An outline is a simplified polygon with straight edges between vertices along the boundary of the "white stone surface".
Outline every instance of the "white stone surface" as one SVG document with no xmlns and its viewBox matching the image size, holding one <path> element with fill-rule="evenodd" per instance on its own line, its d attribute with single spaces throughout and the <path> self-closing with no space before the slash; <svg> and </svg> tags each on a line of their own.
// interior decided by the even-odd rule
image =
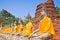
<svg viewBox="0 0 60 40">
<path fill-rule="evenodd" d="M 40 38 L 37 37 L 39 37 L 39 33 L 37 36 L 37 34 L 31 35 L 33 36 L 29 38 L 25 36 L 21 36 L 20 34 L 16 34 L 4 33 L 0 33 L 0 40 L 44 40 Z"/>
<path fill-rule="evenodd" d="M 17 34 L 16 36 L 16 34 L 12 34 L 0 33 L 0 40 L 28 40 L 28 38 L 26 37 L 21 36 Z"/>
</svg>

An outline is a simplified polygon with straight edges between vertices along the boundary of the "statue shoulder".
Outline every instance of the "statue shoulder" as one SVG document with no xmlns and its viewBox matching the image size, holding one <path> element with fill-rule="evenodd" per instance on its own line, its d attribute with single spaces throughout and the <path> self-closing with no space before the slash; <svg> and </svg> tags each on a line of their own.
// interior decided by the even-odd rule
<svg viewBox="0 0 60 40">
<path fill-rule="evenodd" d="M 52 20 L 49 16 L 47 19 L 52 22 Z"/>
</svg>

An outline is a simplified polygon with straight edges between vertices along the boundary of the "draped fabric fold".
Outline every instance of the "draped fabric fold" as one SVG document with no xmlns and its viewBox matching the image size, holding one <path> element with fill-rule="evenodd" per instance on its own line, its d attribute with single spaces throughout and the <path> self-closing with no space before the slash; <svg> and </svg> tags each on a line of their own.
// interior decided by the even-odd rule
<svg viewBox="0 0 60 40">
<path fill-rule="evenodd" d="M 23 25 L 21 24 L 17 26 L 16 31 L 18 33 L 22 32 Z"/>
<path fill-rule="evenodd" d="M 40 24 L 40 30 L 38 32 L 44 33 L 45 32 L 49 33 L 53 36 L 55 36 L 55 32 L 52 21 L 49 17 L 45 17 L 40 21 L 39 26 Z"/>
<path fill-rule="evenodd" d="M 22 33 L 28 35 L 28 38 L 32 32 L 32 26 L 33 26 L 31 22 L 28 22 L 26 25 L 26 29 L 22 31 Z"/>
</svg>

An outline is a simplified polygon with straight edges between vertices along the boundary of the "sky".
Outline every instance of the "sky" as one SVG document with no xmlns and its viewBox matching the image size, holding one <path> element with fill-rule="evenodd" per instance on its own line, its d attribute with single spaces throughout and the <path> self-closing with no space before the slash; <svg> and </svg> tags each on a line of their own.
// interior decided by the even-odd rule
<svg viewBox="0 0 60 40">
<path fill-rule="evenodd" d="M 18 18 L 22 17 L 23 20 L 24 16 L 27 16 L 28 13 L 28 11 L 33 18 L 35 15 L 36 9 L 38 4 L 46 2 L 48 0 L 0 0 L 0 11 L 3 9 L 7 10 L 9 12 L 14 15 L 16 16 L 14 17 L 20 17 Z M 60 6 L 59 3 L 60 5 L 60 0 L 54 0 L 54 2 L 55 6 L 60 7 Z"/>
</svg>

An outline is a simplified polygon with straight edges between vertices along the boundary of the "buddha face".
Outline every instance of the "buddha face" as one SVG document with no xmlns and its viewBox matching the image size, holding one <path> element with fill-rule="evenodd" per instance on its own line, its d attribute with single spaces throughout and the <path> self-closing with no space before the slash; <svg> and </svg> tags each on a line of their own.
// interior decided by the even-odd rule
<svg viewBox="0 0 60 40">
<path fill-rule="evenodd" d="M 41 16 L 45 16 L 47 14 L 43 11 L 39 13 L 41 13 Z"/>
<path fill-rule="evenodd" d="M 41 15 L 45 15 L 46 14 L 43 10 L 41 13 L 40 11 Z"/>
</svg>

